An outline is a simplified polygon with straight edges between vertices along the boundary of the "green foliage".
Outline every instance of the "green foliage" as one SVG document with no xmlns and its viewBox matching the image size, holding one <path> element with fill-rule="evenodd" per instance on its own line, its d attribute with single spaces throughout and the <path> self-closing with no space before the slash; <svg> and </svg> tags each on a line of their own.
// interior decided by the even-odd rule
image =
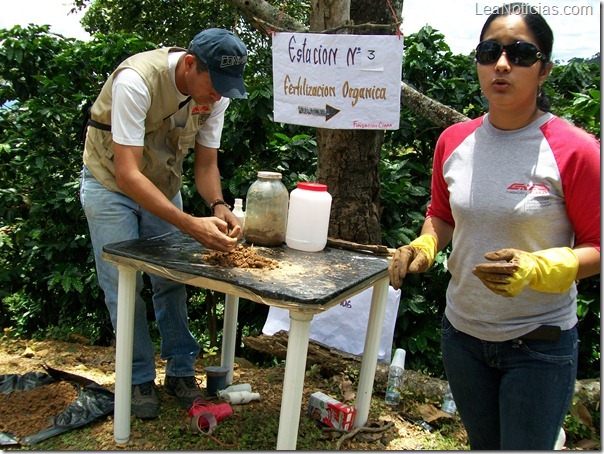
<svg viewBox="0 0 604 454">
<path fill-rule="evenodd" d="M 588 440 L 594 443 L 594 448 L 600 450 L 600 433 L 599 429 L 601 426 L 600 422 L 601 416 L 598 408 L 588 409 L 581 401 L 578 396 L 574 396 L 569 412 L 566 416 L 563 427 L 566 433 L 567 447 L 569 442 L 582 444 Z"/>
<path fill-rule="evenodd" d="M 552 111 L 572 123 L 599 137 L 600 133 L 600 68 L 599 55 L 592 60 L 574 59 L 564 66 L 554 66 L 547 82 L 544 87 L 544 91 L 552 101 Z"/>
<path fill-rule="evenodd" d="M 0 103 L 10 103 L 0 110 L 0 231 L 2 235 L 2 254 L 0 258 L 0 280 L 3 284 L 0 295 L 4 302 L 0 317 L 4 326 L 14 325 L 23 335 L 46 331 L 50 327 L 78 322 L 80 331 L 99 336 L 108 319 L 97 285 L 86 223 L 79 201 L 79 175 L 81 168 L 82 141 L 81 136 L 85 107 L 91 103 L 108 75 L 125 55 L 151 47 L 139 38 L 111 35 L 83 43 L 48 33 L 48 26 L 23 28 L 18 26 L 10 30 L 0 30 L 0 77 L 4 82 L 0 87 Z"/>
<path fill-rule="evenodd" d="M 449 106 L 470 117 L 474 117 L 484 112 L 485 108 L 476 74 L 475 65 L 471 56 L 454 55 L 444 40 L 444 35 L 429 26 L 425 26 L 418 32 L 405 37 L 405 50 L 402 71 L 403 81 L 420 92 L 443 104 Z M 386 131 L 384 150 L 391 154 L 401 147 L 410 147 L 417 155 L 416 159 L 429 169 L 434 146 L 442 130 L 425 118 L 409 108 L 402 105 L 400 127 L 398 131 Z"/>
<path fill-rule="evenodd" d="M 127 0 L 95 0 L 86 23 L 90 30 L 98 32 L 90 42 L 81 42 L 49 33 L 46 26 L 0 30 L 0 305 L 0 325 L 16 336 L 50 335 L 63 338 L 76 331 L 101 344 L 110 341 L 112 330 L 97 283 L 86 221 L 80 206 L 78 193 L 82 151 L 81 130 L 86 108 L 94 100 L 106 78 L 126 56 L 164 44 L 186 45 L 193 32 L 208 26 L 228 27 L 235 23 L 235 13 L 226 8 L 218 12 L 215 1 L 177 1 L 180 19 L 170 18 L 175 3 L 171 1 L 169 10 Z M 298 180 L 311 180 L 316 175 L 317 151 L 314 129 L 273 122 L 272 58 L 269 39 L 240 24 L 242 36 L 252 55 L 246 74 L 249 99 L 233 101 L 226 115 L 219 161 L 226 200 L 244 196 L 259 170 L 280 170 L 290 191 Z M 386 133 L 380 166 L 382 215 L 381 222 L 383 243 L 394 248 L 410 242 L 419 234 L 429 197 L 433 147 L 442 130 L 407 108 L 401 109 L 401 129 Z M 403 67 L 403 80 L 427 95 L 473 118 L 486 110 L 479 88 L 472 57 L 452 54 L 441 33 L 428 26 L 405 38 L 406 52 Z M 445 265 L 448 250 L 438 255 L 435 266 L 422 276 L 408 276 L 403 289 L 394 341 L 395 346 L 407 349 L 407 367 L 443 376 L 440 354 L 440 325 L 448 276 Z M 598 61 L 576 61 L 554 68 L 545 88 L 551 99 L 553 111 L 598 136 L 600 132 L 599 118 L 600 82 Z M 580 282 L 579 309 L 581 338 L 579 374 L 583 377 L 599 375 L 600 298 L 598 276 Z M 212 331 L 211 326 L 220 327 L 224 306 L 219 296 L 196 289 L 191 294 L 189 309 L 191 327 L 206 353 L 212 352 L 221 333 Z M 246 334 L 258 334 L 266 318 L 268 307 L 242 300 L 239 307 L 240 330 Z M 196 215 L 210 214 L 197 192 L 191 176 L 192 158 L 188 156 L 182 190 L 185 210 Z M 303 2 L 293 2 L 296 9 L 290 13 L 303 15 Z"/>
<path fill-rule="evenodd" d="M 601 312 L 600 289 L 600 275 L 579 281 L 578 289 L 579 293 L 577 299 L 578 308 L 577 313 L 579 320 L 579 333 L 581 341 L 579 345 L 579 351 L 578 374 L 579 378 L 599 376 L 601 356 L 601 350 L 600 346 L 601 338 Z"/>
<path fill-rule="evenodd" d="M 161 46 L 165 45 L 186 47 L 193 36 L 203 29 L 235 22 L 236 17 L 232 8 L 225 2 L 222 8 L 217 8 L 212 0 L 174 0 L 170 1 L 140 0 L 135 1 L 105 0 L 95 0 L 94 2 L 82 1 L 75 1 L 76 5 L 88 4 L 82 23 L 85 30 L 92 34 L 105 35 L 115 33 L 135 33 Z"/>
</svg>

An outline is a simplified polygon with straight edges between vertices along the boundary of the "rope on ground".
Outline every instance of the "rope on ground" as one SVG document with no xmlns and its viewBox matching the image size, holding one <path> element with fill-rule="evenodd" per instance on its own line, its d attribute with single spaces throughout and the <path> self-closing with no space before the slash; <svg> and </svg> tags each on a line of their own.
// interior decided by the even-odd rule
<svg viewBox="0 0 604 454">
<path fill-rule="evenodd" d="M 378 427 L 369 427 L 363 426 L 355 428 L 351 431 L 347 432 L 341 429 L 329 428 L 324 428 L 325 431 L 338 432 L 345 432 L 343 436 L 339 438 L 336 444 L 336 450 L 340 450 L 340 448 L 343 442 L 354 437 L 359 433 L 363 432 L 376 433 L 383 432 L 390 429 L 394 424 L 394 422 L 387 422 L 384 426 Z"/>
</svg>

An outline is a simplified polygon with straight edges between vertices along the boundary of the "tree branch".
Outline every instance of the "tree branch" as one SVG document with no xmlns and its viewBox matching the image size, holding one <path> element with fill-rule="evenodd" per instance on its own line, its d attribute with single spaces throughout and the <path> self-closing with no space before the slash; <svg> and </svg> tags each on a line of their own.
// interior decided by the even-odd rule
<svg viewBox="0 0 604 454">
<path fill-rule="evenodd" d="M 451 125 L 459 122 L 468 121 L 469 117 L 465 116 L 454 109 L 424 95 L 405 83 L 401 81 L 401 104 L 412 109 L 425 117 L 430 121 L 440 127 L 445 128 Z"/>
<path fill-rule="evenodd" d="M 290 16 L 282 12 L 264 0 L 227 0 L 231 5 L 241 12 L 245 19 L 257 28 L 257 21 L 261 21 L 266 27 L 258 28 L 262 31 L 266 33 L 268 29 L 278 31 L 301 32 L 309 32 L 309 27 L 302 24 Z M 275 24 L 279 24 L 278 28 Z"/>
</svg>

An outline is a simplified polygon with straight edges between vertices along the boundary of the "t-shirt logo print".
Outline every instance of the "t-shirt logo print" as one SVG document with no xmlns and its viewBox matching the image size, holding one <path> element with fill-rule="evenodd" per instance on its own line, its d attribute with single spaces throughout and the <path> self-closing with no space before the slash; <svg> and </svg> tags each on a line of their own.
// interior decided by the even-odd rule
<svg viewBox="0 0 604 454">
<path fill-rule="evenodd" d="M 523 192 L 534 193 L 549 194 L 549 188 L 544 184 L 522 183 L 514 183 L 507 187 L 507 192 Z"/>
<path fill-rule="evenodd" d="M 191 111 L 191 115 L 196 115 L 198 119 L 198 126 L 201 127 L 206 122 L 209 117 L 211 113 L 211 110 L 206 106 L 201 105 L 203 106 L 195 106 Z"/>
</svg>

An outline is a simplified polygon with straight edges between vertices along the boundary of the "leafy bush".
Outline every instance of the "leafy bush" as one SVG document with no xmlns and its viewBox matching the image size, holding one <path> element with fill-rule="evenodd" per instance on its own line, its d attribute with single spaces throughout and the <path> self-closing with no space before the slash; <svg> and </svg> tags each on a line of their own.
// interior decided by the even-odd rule
<svg viewBox="0 0 604 454">
<path fill-rule="evenodd" d="M 93 338 L 111 335 L 110 325 L 96 282 L 94 264 L 86 222 L 79 201 L 79 176 L 82 165 L 82 129 L 85 110 L 98 93 L 103 82 L 115 67 L 126 55 L 151 48 L 152 44 L 135 37 L 115 36 L 99 37 L 87 44 L 48 33 L 48 26 L 23 28 L 16 26 L 10 31 L 0 31 L 0 78 L 3 82 L 0 88 L 0 155 L 0 229 L 3 239 L 0 260 L 0 279 L 3 283 L 1 296 L 4 303 L 0 315 L 3 326 L 12 325 L 23 335 L 43 335 L 49 329 L 59 326 L 64 335 L 76 330 Z"/>
</svg>

